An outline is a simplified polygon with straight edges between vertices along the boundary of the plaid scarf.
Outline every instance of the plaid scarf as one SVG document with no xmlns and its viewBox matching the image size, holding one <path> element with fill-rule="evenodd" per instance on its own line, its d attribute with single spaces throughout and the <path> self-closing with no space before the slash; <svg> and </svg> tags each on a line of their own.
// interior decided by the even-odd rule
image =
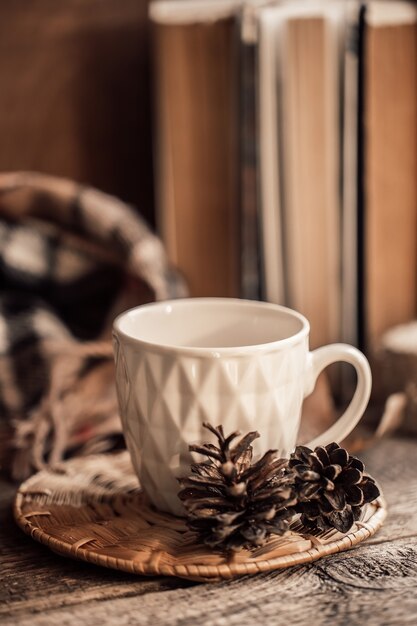
<svg viewBox="0 0 417 626">
<path fill-rule="evenodd" d="M 112 321 L 119 312 L 141 303 L 185 295 L 185 287 L 180 277 L 168 264 L 162 244 L 134 210 L 115 198 L 88 187 L 81 186 L 70 181 L 32 173 L 0 174 L 0 461 L 18 480 L 48 463 L 54 463 L 71 454 L 84 454 L 112 449 L 123 443 L 113 380 L 113 364 L 110 338 Z"/>
</svg>

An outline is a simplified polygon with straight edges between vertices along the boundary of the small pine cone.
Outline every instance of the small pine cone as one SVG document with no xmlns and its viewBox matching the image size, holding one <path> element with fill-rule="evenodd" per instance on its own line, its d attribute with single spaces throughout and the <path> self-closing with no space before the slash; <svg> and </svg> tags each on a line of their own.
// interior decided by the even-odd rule
<svg viewBox="0 0 417 626">
<path fill-rule="evenodd" d="M 190 445 L 189 450 L 206 456 L 207 460 L 191 465 L 191 476 L 178 479 L 182 488 L 178 494 L 186 511 L 188 528 L 196 531 L 200 540 L 214 549 L 231 551 L 262 546 L 271 534 L 283 535 L 295 513 L 290 508 L 296 504 L 292 482 L 294 477 L 288 471 L 288 460 L 276 458 L 276 451 L 270 450 L 258 461 L 252 464 L 252 442 L 260 435 L 256 432 L 250 432 L 235 443 L 239 433 L 235 432 L 225 438 L 222 426 L 215 428 L 208 424 L 203 425 L 217 437 L 218 444 Z"/>
<path fill-rule="evenodd" d="M 289 466 L 295 474 L 295 489 L 298 501 L 295 510 L 301 514 L 301 520 L 304 525 L 324 530 L 334 528 L 344 533 L 350 529 L 355 521 L 359 519 L 362 507 L 367 503 L 371 502 L 379 496 L 379 490 L 373 478 L 364 473 L 364 464 L 357 458 L 349 455 L 347 451 L 334 442 L 324 447 L 316 447 L 314 451 L 304 446 L 298 446 L 290 457 Z"/>
</svg>

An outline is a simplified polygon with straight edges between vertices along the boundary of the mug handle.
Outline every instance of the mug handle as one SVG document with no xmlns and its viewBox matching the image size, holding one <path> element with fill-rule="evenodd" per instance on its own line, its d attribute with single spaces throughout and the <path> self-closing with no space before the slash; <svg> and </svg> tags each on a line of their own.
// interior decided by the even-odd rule
<svg viewBox="0 0 417 626">
<path fill-rule="evenodd" d="M 308 358 L 306 387 L 304 393 L 304 397 L 312 393 L 319 375 L 324 368 L 337 361 L 344 361 L 354 366 L 357 374 L 357 386 L 352 399 L 346 410 L 333 425 L 306 445 L 310 448 L 318 446 L 324 446 L 334 441 L 341 442 L 353 429 L 362 417 L 370 397 L 372 378 L 369 363 L 363 354 L 357 349 L 347 344 L 338 343 L 319 348 L 309 353 Z"/>
</svg>

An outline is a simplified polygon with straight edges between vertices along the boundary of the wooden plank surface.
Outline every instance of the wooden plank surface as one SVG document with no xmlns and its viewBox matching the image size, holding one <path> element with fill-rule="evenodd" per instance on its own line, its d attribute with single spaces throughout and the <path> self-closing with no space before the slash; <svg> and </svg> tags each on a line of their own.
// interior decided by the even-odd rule
<svg viewBox="0 0 417 626">
<path fill-rule="evenodd" d="M 58 557 L 23 534 L 14 524 L 10 511 L 14 489 L 3 481 L 0 486 L 0 624 L 27 626 L 97 624 L 182 625 L 245 626 L 260 622 L 276 625 L 330 624 L 335 625 L 397 625 L 417 623 L 417 467 L 415 460 L 417 453 L 417 440 L 396 439 L 382 442 L 363 456 L 369 470 L 380 482 L 389 505 L 389 517 L 383 529 L 369 541 L 350 551 L 304 566 L 212 585 L 189 583 L 185 580 L 161 578 L 141 578 Z"/>
</svg>

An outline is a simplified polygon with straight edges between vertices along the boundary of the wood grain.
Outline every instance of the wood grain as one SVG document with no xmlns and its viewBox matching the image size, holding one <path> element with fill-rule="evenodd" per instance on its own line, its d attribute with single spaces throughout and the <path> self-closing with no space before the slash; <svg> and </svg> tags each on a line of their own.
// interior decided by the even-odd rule
<svg viewBox="0 0 417 626">
<path fill-rule="evenodd" d="M 170 578 L 141 578 L 97 567 L 92 565 L 58 557 L 22 533 L 13 520 L 11 505 L 15 492 L 15 487 L 1 479 L 0 486 L 0 622 L 8 615 L 18 616 L 27 613 L 38 613 L 55 608 L 69 606 L 87 601 L 108 599 L 118 597 L 128 597 L 152 591 L 182 587 L 190 584 L 183 580 Z"/>
<path fill-rule="evenodd" d="M 414 461 L 417 451 L 417 441 L 397 439 L 382 442 L 363 456 L 369 470 L 380 482 L 390 506 L 388 518 L 382 530 L 372 539 L 353 550 L 326 558 L 316 563 L 271 573 L 210 585 L 189 583 L 179 579 L 139 578 L 58 557 L 28 538 L 14 526 L 9 509 L 14 489 L 3 483 L 0 488 L 0 620 L 2 624 L 28 626 L 58 626 L 85 623 L 90 625 L 121 624 L 184 626 L 199 624 L 218 626 L 248 626 L 255 623 L 304 625 L 310 623 L 340 625 L 390 625 L 415 624 L 417 617 L 417 496 L 415 488 L 417 477 L 417 466 Z"/>
</svg>

